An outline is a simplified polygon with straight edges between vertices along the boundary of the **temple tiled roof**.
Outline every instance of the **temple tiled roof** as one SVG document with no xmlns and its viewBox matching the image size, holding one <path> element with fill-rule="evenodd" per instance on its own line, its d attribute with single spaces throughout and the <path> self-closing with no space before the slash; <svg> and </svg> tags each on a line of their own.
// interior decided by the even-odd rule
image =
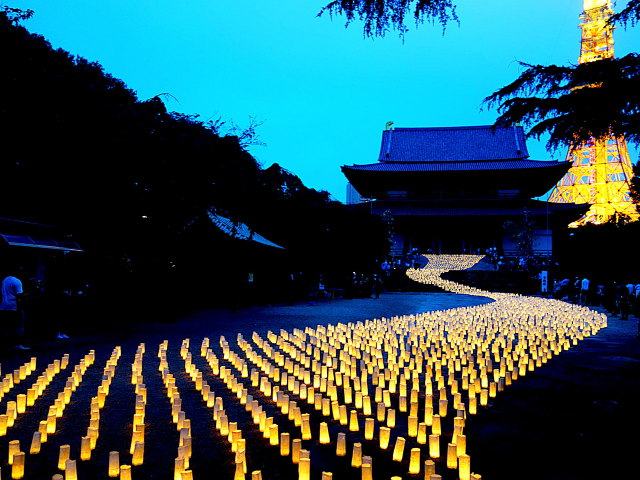
<svg viewBox="0 0 640 480">
<path fill-rule="evenodd" d="M 492 160 L 501 160 L 524 159 L 529 156 L 526 146 L 523 128 L 519 126 L 500 127 L 486 126 L 472 126 L 470 127 L 410 128 L 397 128 L 383 131 L 382 143 L 379 158 L 380 162 L 458 162 Z"/>
<path fill-rule="evenodd" d="M 344 166 L 342 171 L 349 170 L 375 172 L 452 172 L 474 171 L 530 169 L 557 167 L 565 162 L 558 162 L 542 161 L 523 159 L 512 159 L 510 160 L 486 161 L 446 162 L 447 161 L 433 162 L 408 163 L 406 162 L 382 162 L 373 164 Z"/>
</svg>

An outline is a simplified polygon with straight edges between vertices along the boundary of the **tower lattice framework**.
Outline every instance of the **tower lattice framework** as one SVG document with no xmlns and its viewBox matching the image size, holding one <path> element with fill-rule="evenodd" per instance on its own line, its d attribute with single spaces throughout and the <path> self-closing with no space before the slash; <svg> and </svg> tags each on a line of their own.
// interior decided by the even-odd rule
<svg viewBox="0 0 640 480">
<path fill-rule="evenodd" d="M 631 162 L 624 137 L 612 137 L 597 139 L 593 138 L 579 145 L 569 149 L 567 159 L 572 161 L 572 167 L 553 189 L 549 198 L 549 202 L 562 203 L 588 203 L 592 205 L 585 215 L 570 225 L 574 227 L 590 223 L 597 224 L 604 223 L 616 214 L 622 214 L 633 220 L 638 220 L 638 213 L 629 195 L 631 178 L 633 174 Z M 579 64 L 614 57 L 613 26 L 607 21 L 613 13 L 611 0 L 584 0 L 584 10 L 581 16 L 580 27 L 582 31 Z"/>
</svg>

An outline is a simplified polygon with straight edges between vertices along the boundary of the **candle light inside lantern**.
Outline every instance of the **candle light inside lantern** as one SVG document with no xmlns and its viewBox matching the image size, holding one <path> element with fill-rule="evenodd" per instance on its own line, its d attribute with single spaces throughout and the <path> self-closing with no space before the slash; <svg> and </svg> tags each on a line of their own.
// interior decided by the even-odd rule
<svg viewBox="0 0 640 480">
<path fill-rule="evenodd" d="M 458 467 L 457 462 L 458 455 L 457 454 L 457 448 L 456 444 L 449 443 L 447 447 L 447 455 L 446 462 L 447 468 L 451 469 L 455 469 Z"/>
<path fill-rule="evenodd" d="M 346 441 L 346 434 L 344 433 L 338 433 L 337 438 L 336 455 L 339 456 L 345 456 L 347 452 Z"/>
<path fill-rule="evenodd" d="M 459 466 L 458 467 L 460 480 L 470 480 L 470 459 L 469 455 L 463 454 L 458 457 Z"/>
<path fill-rule="evenodd" d="M 91 457 L 91 441 L 90 437 L 86 436 L 85 436 L 81 438 L 81 440 L 80 459 L 84 461 L 85 460 L 89 460 Z"/>
<path fill-rule="evenodd" d="M 396 413 L 395 409 L 391 408 L 389 408 L 387 412 L 387 421 L 386 423 L 388 428 L 394 428 L 396 424 Z"/>
<path fill-rule="evenodd" d="M 310 480 L 310 459 L 308 458 L 300 458 L 300 460 L 298 466 L 298 480 Z"/>
<path fill-rule="evenodd" d="M 108 470 L 108 476 L 112 478 L 119 476 L 120 467 L 119 456 L 119 451 L 112 451 L 109 453 Z"/>
<path fill-rule="evenodd" d="M 77 470 L 76 461 L 74 460 L 67 460 L 65 464 L 65 480 L 77 480 Z"/>
<path fill-rule="evenodd" d="M 269 445 L 277 445 L 280 440 L 280 436 L 278 432 L 278 426 L 277 424 L 273 424 L 269 426 Z"/>
<path fill-rule="evenodd" d="M 362 464 L 362 447 L 361 443 L 354 443 L 352 453 L 351 466 L 354 467 L 360 467 Z"/>
<path fill-rule="evenodd" d="M 132 459 L 132 465 L 136 466 L 141 465 L 143 464 L 144 458 L 144 442 L 135 442 L 135 444 Z"/>
<path fill-rule="evenodd" d="M 131 466 L 129 465 L 122 465 L 120 468 L 120 474 L 119 479 L 122 480 L 132 480 L 131 471 Z"/>
<path fill-rule="evenodd" d="M 292 442 L 292 448 L 291 453 L 292 457 L 292 461 L 295 465 L 299 463 L 301 447 L 301 439 L 294 439 Z"/>
<path fill-rule="evenodd" d="M 372 471 L 372 465 L 369 463 L 363 463 L 361 466 L 361 480 L 373 480 Z"/>
<path fill-rule="evenodd" d="M 350 415 L 349 426 L 349 430 L 353 432 L 355 432 L 359 431 L 359 423 L 358 419 L 357 410 L 351 410 Z"/>
<path fill-rule="evenodd" d="M 393 452 L 392 458 L 394 461 L 401 462 L 404 454 L 405 442 L 406 442 L 404 438 L 402 437 L 397 437 Z"/>
<path fill-rule="evenodd" d="M 408 419 L 408 436 L 411 437 L 416 437 L 418 432 L 418 417 L 416 416 L 409 416 Z"/>
<path fill-rule="evenodd" d="M 324 444 L 329 444 L 330 442 L 330 437 L 327 423 L 325 422 L 321 422 L 320 424 L 320 428 L 319 443 Z"/>
<path fill-rule="evenodd" d="M 375 420 L 372 418 L 366 418 L 365 421 L 365 439 L 368 440 L 373 440 L 374 436 L 375 424 Z"/>
<path fill-rule="evenodd" d="M 439 438 L 440 436 L 436 434 L 431 434 L 433 435 L 429 435 L 429 456 L 432 458 L 439 458 L 440 456 L 440 442 Z"/>
<path fill-rule="evenodd" d="M 59 470 L 63 470 L 64 471 L 66 467 L 66 461 L 69 460 L 70 456 L 70 446 L 68 445 L 61 445 L 59 449 L 58 468 Z"/>
<path fill-rule="evenodd" d="M 280 455 L 283 456 L 288 456 L 290 453 L 290 434 L 285 432 L 284 432 L 280 434 Z"/>
<path fill-rule="evenodd" d="M 425 478 L 426 479 L 428 479 L 431 475 L 435 475 L 435 463 L 433 460 L 429 459 L 424 462 Z"/>
<path fill-rule="evenodd" d="M 386 427 L 380 427 L 379 436 L 379 444 L 381 449 L 385 450 L 388 448 L 390 440 L 390 428 Z"/>
</svg>

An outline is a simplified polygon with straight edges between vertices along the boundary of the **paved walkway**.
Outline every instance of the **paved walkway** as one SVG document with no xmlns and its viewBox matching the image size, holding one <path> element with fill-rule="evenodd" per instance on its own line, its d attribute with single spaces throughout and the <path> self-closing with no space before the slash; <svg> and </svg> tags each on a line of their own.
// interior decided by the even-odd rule
<svg viewBox="0 0 640 480">
<path fill-rule="evenodd" d="M 626 321 L 613 317 L 605 329 L 552 359 L 545 365 L 521 378 L 494 400 L 492 405 L 468 420 L 468 448 L 472 461 L 472 470 L 491 480 L 575 480 L 635 478 L 635 455 L 640 445 L 637 436 L 640 426 L 640 341 L 636 337 L 638 319 Z M 195 342 L 208 335 L 214 342 L 220 334 L 230 338 L 238 332 L 249 334 L 254 330 L 260 333 L 329 323 L 346 322 L 484 303 L 488 299 L 444 293 L 382 294 L 380 299 L 340 300 L 291 306 L 255 307 L 235 313 L 217 310 L 199 312 L 172 324 L 160 324 L 150 321 L 102 336 L 87 336 L 35 345 L 33 351 L 12 353 L 1 358 L 3 372 L 8 372 L 32 356 L 38 356 L 40 366 L 65 353 L 77 357 L 94 347 L 99 357 L 107 356 L 115 345 L 121 345 L 130 355 L 141 341 L 147 343 L 149 351 L 155 351 L 158 343 L 165 339 L 175 346 L 184 338 L 189 337 Z"/>
</svg>

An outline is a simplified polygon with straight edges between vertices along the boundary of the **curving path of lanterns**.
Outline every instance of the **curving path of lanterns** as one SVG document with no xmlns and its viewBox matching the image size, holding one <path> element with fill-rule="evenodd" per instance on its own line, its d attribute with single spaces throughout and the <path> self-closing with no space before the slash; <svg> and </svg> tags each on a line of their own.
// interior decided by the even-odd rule
<svg viewBox="0 0 640 480">
<path fill-rule="evenodd" d="M 357 479 L 479 480 L 482 475 L 474 473 L 464 427 L 506 387 L 606 325 L 606 316 L 587 308 L 550 299 L 489 292 L 441 279 L 442 272 L 469 268 L 483 257 L 468 255 L 427 255 L 429 262 L 424 269 L 410 269 L 406 274 L 415 281 L 433 284 L 451 292 L 489 297 L 495 301 L 484 305 L 286 331 L 217 340 L 203 339 L 197 346 L 185 338 L 178 348 L 170 349 L 168 340 L 158 345 L 157 360 L 145 355 L 145 343 L 138 345 L 129 373 L 119 366 L 123 349 L 115 347 L 100 373 L 92 350 L 79 361 L 64 385 L 54 379 L 70 363 L 68 354 L 51 363 L 27 389 L 22 382 L 36 375 L 36 357 L 3 378 L 0 391 L 0 446 L 7 454 L 0 457 L 0 479 L 45 478 L 72 480 L 110 477 L 124 479 L 165 478 L 169 480 L 220 478 L 211 465 L 198 469 L 197 449 L 201 458 L 216 455 L 235 480 L 281 478 L 304 480 Z M 116 430 L 115 413 L 129 407 L 131 415 L 121 430 L 129 432 L 101 445 L 100 434 Z M 150 476 L 149 463 L 164 465 L 163 476 Z M 170 424 L 173 434 L 149 434 L 149 430 Z M 73 434 L 78 424 L 87 425 L 86 434 Z M 31 437 L 29 451 L 16 437 Z M 35 420 L 44 410 L 48 412 L 35 429 Z M 167 455 L 154 453 L 161 443 Z M 68 404 L 75 413 L 64 414 Z M 212 442 L 216 450 L 205 450 Z M 112 382 L 118 383 L 115 395 Z"/>
</svg>

